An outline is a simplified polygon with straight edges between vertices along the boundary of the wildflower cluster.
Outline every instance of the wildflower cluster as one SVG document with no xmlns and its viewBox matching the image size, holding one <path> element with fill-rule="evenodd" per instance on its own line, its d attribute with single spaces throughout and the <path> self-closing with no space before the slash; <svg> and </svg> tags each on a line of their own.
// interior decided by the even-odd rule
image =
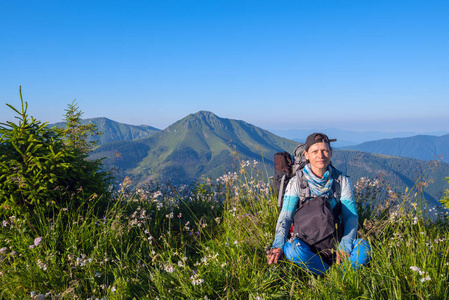
<svg viewBox="0 0 449 300">
<path fill-rule="evenodd" d="M 423 271 L 422 272 L 420 268 L 415 266 L 411 266 L 410 269 L 415 272 L 417 272 L 420 276 L 424 276 L 420 279 L 421 282 L 430 281 L 431 279 L 427 272 Z"/>
<path fill-rule="evenodd" d="M 232 185 L 234 181 L 238 179 L 238 175 L 237 172 L 228 172 L 228 174 L 225 174 L 220 177 L 216 180 L 218 184 L 229 185 L 227 184 Z"/>
<path fill-rule="evenodd" d="M 201 278 L 200 278 L 198 274 L 194 274 L 196 275 L 191 276 L 191 278 L 190 278 L 192 283 L 194 286 L 202 284 L 205 281 Z"/>
<path fill-rule="evenodd" d="M 366 214 L 371 217 L 379 217 L 386 212 L 393 210 L 394 206 L 400 204 L 401 200 L 399 195 L 393 192 L 385 181 L 379 178 L 371 179 L 362 176 L 354 185 L 354 197 L 356 200 L 357 206 L 359 213 Z"/>
</svg>

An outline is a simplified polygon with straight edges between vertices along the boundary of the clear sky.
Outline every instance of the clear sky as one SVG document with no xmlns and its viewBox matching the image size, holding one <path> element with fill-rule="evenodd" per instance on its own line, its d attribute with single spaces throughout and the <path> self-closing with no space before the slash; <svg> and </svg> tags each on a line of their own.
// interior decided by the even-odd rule
<svg viewBox="0 0 449 300">
<path fill-rule="evenodd" d="M 68 1 L 0 0 L 0 121 L 13 120 L 14 114 L 4 103 L 19 106 L 19 84 L 25 100 L 29 102 L 29 113 L 41 121 L 56 122 L 61 120 L 67 105 L 76 99 L 86 118 L 103 116 L 127 124 L 146 124 L 162 129 L 189 114 L 202 110 L 211 111 L 221 117 L 243 120 L 266 129 L 325 128 L 329 127 L 359 131 L 370 130 L 423 132 L 449 130 L 449 1 L 319 0 L 272 1 L 226 0 Z"/>
</svg>

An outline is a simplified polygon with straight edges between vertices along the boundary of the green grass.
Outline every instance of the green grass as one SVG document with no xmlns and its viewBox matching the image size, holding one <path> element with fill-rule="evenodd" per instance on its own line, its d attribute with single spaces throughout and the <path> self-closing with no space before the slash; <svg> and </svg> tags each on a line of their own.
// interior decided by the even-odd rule
<svg viewBox="0 0 449 300">
<path fill-rule="evenodd" d="M 369 241 L 372 247 L 372 259 L 369 265 L 358 271 L 344 271 L 345 265 L 333 266 L 325 275 L 315 276 L 286 261 L 274 266 L 267 266 L 266 253 L 273 240 L 278 211 L 267 184 L 260 180 L 255 168 L 250 165 L 242 169 L 240 173 L 223 176 L 219 182 L 210 182 L 205 179 L 189 186 L 174 186 L 155 183 L 136 189 L 125 182 L 118 193 L 110 200 L 110 207 L 104 216 L 95 216 L 91 206 L 68 207 L 50 218 L 39 212 L 28 220 L 18 217 L 4 220 L 0 230 L 0 299 L 28 299 L 42 295 L 47 299 L 93 299 L 105 297 L 109 299 L 356 299 L 446 299 L 449 294 L 449 231 L 444 216 L 431 221 L 425 216 L 446 213 L 435 211 L 417 211 L 410 209 L 419 200 L 409 194 L 395 199 L 381 183 L 364 180 L 355 185 L 360 221 L 359 235 Z"/>
</svg>

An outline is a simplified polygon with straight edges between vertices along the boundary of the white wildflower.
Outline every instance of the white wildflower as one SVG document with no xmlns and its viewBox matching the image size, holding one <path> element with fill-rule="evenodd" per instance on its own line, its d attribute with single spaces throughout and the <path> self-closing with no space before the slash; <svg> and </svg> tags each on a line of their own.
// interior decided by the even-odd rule
<svg viewBox="0 0 449 300">
<path fill-rule="evenodd" d="M 37 265 L 38 265 L 40 269 L 45 270 L 47 270 L 47 266 L 44 262 L 39 259 L 38 260 Z"/>
<path fill-rule="evenodd" d="M 46 297 L 42 294 L 35 294 L 37 293 L 33 291 L 30 293 L 31 299 L 36 300 L 44 300 L 45 298 Z"/>
<path fill-rule="evenodd" d="M 204 281 L 203 279 L 199 278 L 198 279 L 198 275 L 195 275 L 191 277 L 192 283 L 194 285 L 199 285 L 203 283 Z"/>
<path fill-rule="evenodd" d="M 415 266 L 411 266 L 410 269 L 416 272 L 420 272 L 422 270 L 420 268 Z"/>
<path fill-rule="evenodd" d="M 34 244 L 36 247 L 41 243 L 42 239 L 42 237 L 37 237 L 36 239 L 35 237 Z"/>
<path fill-rule="evenodd" d="M 169 273 L 173 273 L 174 271 L 174 269 L 172 265 L 170 264 L 166 264 L 168 265 L 164 265 L 163 267 L 165 271 Z"/>
</svg>

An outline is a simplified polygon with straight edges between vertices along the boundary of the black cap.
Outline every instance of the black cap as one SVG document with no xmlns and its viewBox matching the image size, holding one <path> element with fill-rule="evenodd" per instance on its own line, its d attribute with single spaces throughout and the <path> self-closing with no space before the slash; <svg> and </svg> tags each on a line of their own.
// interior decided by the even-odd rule
<svg viewBox="0 0 449 300">
<path fill-rule="evenodd" d="M 325 142 L 329 144 L 330 147 L 330 142 L 334 142 L 338 139 L 329 139 L 326 134 L 320 133 L 311 133 L 307 138 L 305 144 L 305 150 L 306 152 L 309 148 L 311 146 L 316 143 Z"/>
</svg>

